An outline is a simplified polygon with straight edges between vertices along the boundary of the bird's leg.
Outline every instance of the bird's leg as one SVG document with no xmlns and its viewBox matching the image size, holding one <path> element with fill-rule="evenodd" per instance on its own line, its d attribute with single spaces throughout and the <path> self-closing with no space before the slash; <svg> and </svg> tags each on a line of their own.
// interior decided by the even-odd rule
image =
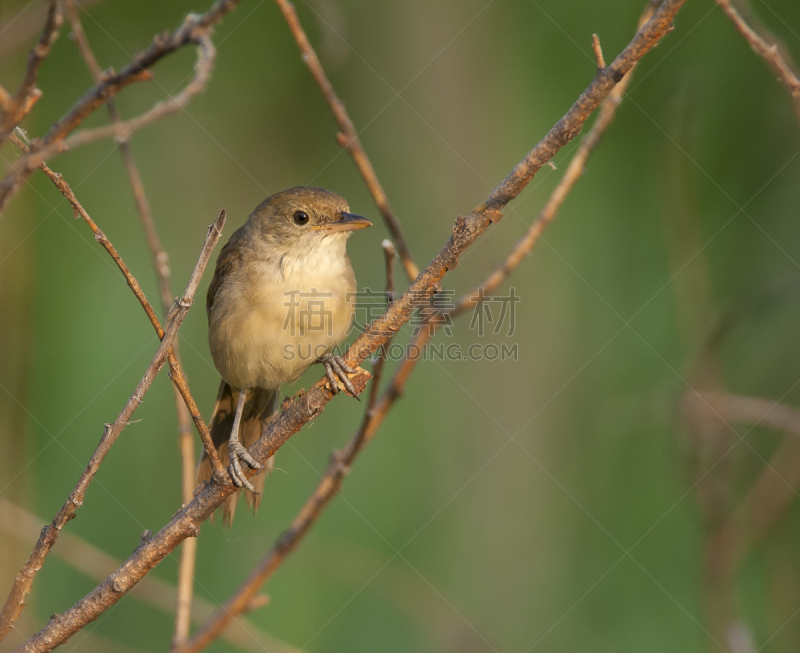
<svg viewBox="0 0 800 653">
<path fill-rule="evenodd" d="M 346 364 L 341 356 L 330 353 L 326 353 L 317 360 L 324 365 L 329 384 L 334 394 L 337 394 L 340 390 L 336 379 L 340 379 L 343 384 L 353 397 L 360 401 L 350 380 L 346 373 L 354 374 L 358 371 L 352 368 Z"/>
<path fill-rule="evenodd" d="M 232 430 L 228 444 L 228 449 L 230 461 L 229 473 L 234 484 L 238 487 L 244 487 L 257 495 L 254 486 L 250 483 L 242 469 L 241 460 L 245 461 L 252 469 L 261 469 L 262 465 L 257 462 L 248 452 L 239 440 L 239 429 L 246 398 L 246 391 L 240 391 Z"/>
</svg>

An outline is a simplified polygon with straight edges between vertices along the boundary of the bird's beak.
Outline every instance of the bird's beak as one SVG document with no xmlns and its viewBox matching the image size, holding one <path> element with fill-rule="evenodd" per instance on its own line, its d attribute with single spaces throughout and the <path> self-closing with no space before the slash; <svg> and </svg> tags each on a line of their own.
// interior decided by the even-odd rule
<svg viewBox="0 0 800 653">
<path fill-rule="evenodd" d="M 317 230 L 322 230 L 326 232 L 336 232 L 357 230 L 372 226 L 372 222 L 362 216 L 350 213 L 342 212 L 338 221 L 318 225 L 310 228 Z"/>
</svg>

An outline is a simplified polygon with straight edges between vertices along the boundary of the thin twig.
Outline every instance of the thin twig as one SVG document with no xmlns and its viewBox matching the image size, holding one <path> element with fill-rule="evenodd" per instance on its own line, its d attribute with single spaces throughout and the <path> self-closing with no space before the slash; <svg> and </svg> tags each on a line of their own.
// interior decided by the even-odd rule
<svg viewBox="0 0 800 653">
<path fill-rule="evenodd" d="M 195 294 L 214 247 L 219 240 L 225 221 L 225 213 L 223 210 L 210 228 L 184 294 L 167 317 L 167 326 L 156 353 L 132 395 L 113 424 L 107 424 L 99 443 L 88 464 L 66 502 L 51 523 L 44 529 L 28 560 L 18 574 L 14 585 L 0 614 L 0 640 L 8 633 L 24 607 L 24 597 L 29 591 L 35 577 L 65 524 L 74 517 L 78 508 L 82 505 L 85 493 L 109 450 L 130 420 L 156 376 L 166 362 L 174 339 L 192 303 Z M 77 204 L 70 188 L 53 172 L 53 182 L 66 186 L 62 191 Z M 108 245 L 109 254 L 113 248 L 98 228 L 95 237 Z"/>
<path fill-rule="evenodd" d="M 599 110 L 598 115 L 589 133 L 582 139 L 565 172 L 538 215 L 526 232 L 517 242 L 502 264 L 491 273 L 479 284 L 460 298 L 450 312 L 452 316 L 456 316 L 473 307 L 487 296 L 492 294 L 529 254 L 545 229 L 555 217 L 567 196 L 584 172 L 587 159 L 600 142 L 605 132 L 613 121 L 617 109 L 624 96 L 632 76 L 633 66 L 604 100 Z M 641 16 L 638 24 L 639 30 L 649 21 L 655 10 L 651 2 Z M 605 62 L 601 68 L 602 52 L 600 52 L 598 62 L 598 74 L 606 69 Z M 600 41 L 596 40 L 596 53 Z"/>
<path fill-rule="evenodd" d="M 163 310 L 166 316 L 175 300 L 170 285 L 170 268 L 168 255 L 161 245 L 141 176 L 128 139 L 118 140 L 118 145 L 133 193 L 138 213 L 146 236 L 159 286 Z M 178 573 L 178 595 L 173 644 L 179 644 L 188 638 L 191 620 L 193 586 L 197 546 L 197 538 L 190 538 L 182 543 Z M 177 387 L 173 385 L 178 425 L 178 439 L 181 456 L 182 476 L 181 490 L 183 505 L 191 501 L 195 487 L 195 463 L 194 442 L 191 426 L 191 417 Z M 103 71 L 91 47 L 82 25 L 77 8 L 73 0 L 64 0 L 65 9 L 72 27 L 73 39 L 96 83 L 102 82 Z M 119 125 L 122 121 L 113 98 L 107 101 L 107 109 L 113 124 Z M 181 364 L 178 338 L 172 348 L 179 368 Z"/>
<path fill-rule="evenodd" d="M 489 195 L 486 200 L 467 216 L 456 219 L 451 237 L 431 263 L 385 313 L 369 326 L 348 351 L 345 362 L 351 366 L 358 365 L 392 337 L 410 317 L 415 306 L 432 295 L 440 285 L 442 277 L 456 266 L 461 255 L 492 224 L 501 219 L 504 207 L 519 195 L 539 169 L 579 133 L 586 120 L 630 69 L 672 29 L 672 19 L 686 0 L 664 0 L 651 19 L 605 70 L 597 74 L 577 101 L 548 133 Z M 230 484 L 209 483 L 199 491 L 192 502 L 176 513 L 167 525 L 140 546 L 122 566 L 85 597 L 62 614 L 54 615 L 45 626 L 17 650 L 24 651 L 50 651 L 112 606 L 186 537 L 196 535 L 200 526 L 236 488 Z M 306 423 L 319 415 L 334 395 L 326 388 L 327 380 L 324 376 L 306 392 L 300 392 L 286 409 L 270 421 L 261 437 L 249 450 L 251 456 L 263 463 Z M 370 374 L 361 371 L 350 379 L 357 391 L 361 391 Z"/>
<path fill-rule="evenodd" d="M 174 32 L 155 37 L 151 45 L 118 73 L 111 71 L 97 84 L 86 92 L 70 110 L 52 126 L 45 136 L 32 142 L 30 153 L 18 160 L 0 184 L 0 213 L 4 210 L 9 200 L 39 164 L 54 154 L 100 138 L 113 137 L 124 139 L 137 129 L 150 124 L 155 120 L 180 110 L 190 97 L 201 91 L 213 64 L 214 48 L 209 36 L 212 26 L 237 5 L 240 0 L 219 0 L 204 14 L 190 14 Z M 195 74 L 191 82 L 177 95 L 159 103 L 148 112 L 127 122 L 83 131 L 67 138 L 80 124 L 100 106 L 129 84 L 151 79 L 150 68 L 163 58 L 188 44 L 195 44 L 199 51 Z"/>
<path fill-rule="evenodd" d="M 165 332 L 152 306 L 140 286 L 115 248 L 77 199 L 68 183 L 64 181 L 62 175 L 51 170 L 46 164 L 42 163 L 39 167 L 51 180 L 72 206 L 74 212 L 84 220 L 93 232 L 97 241 L 103 246 L 118 266 L 135 296 L 145 311 L 159 338 L 163 339 Z M 168 359 L 170 370 L 169 376 L 180 393 L 199 432 L 204 448 L 207 452 L 217 475 L 224 475 L 224 469 L 217 454 L 207 426 L 191 393 L 180 365 L 171 347 L 168 353 Z M 13 134 L 10 140 L 24 152 L 28 146 L 17 134 Z"/>
<path fill-rule="evenodd" d="M 36 87 L 39 71 L 43 62 L 48 55 L 57 36 L 63 20 L 60 0 L 50 0 L 44 27 L 40 39 L 30 52 L 28 58 L 28 63 L 23 80 L 0 121 L 0 145 L 4 142 L 27 114 L 41 93 Z"/>
<path fill-rule="evenodd" d="M 419 269 L 414 262 L 401 230 L 400 224 L 392 209 L 387 196 L 377 177 L 375 170 L 361 143 L 356 130 L 342 102 L 336 94 L 320 62 L 303 29 L 293 5 L 287 0 L 275 0 L 279 7 L 300 50 L 303 60 L 317 83 L 337 122 L 341 131 L 337 135 L 338 144 L 347 150 L 361 175 L 394 240 L 409 281 L 414 281 L 419 273 Z"/>
<path fill-rule="evenodd" d="M 100 582 L 122 562 L 83 539 L 69 532 L 63 532 L 52 554 L 94 581 Z M 35 515 L 5 498 L 0 497 L 0 531 L 30 546 L 34 546 L 45 523 Z M 239 649 L 262 652 L 266 650 L 286 653 L 297 650 L 284 643 L 274 639 L 245 620 L 238 628 L 228 628 L 221 638 Z M 167 614 L 175 614 L 178 592 L 174 586 L 158 578 L 150 576 L 143 579 L 132 593 L 133 597 Z M 217 605 L 198 597 L 193 605 L 192 622 L 199 625 L 213 614 Z M 254 596 L 254 606 L 267 604 L 270 598 L 262 594 Z"/>
<path fill-rule="evenodd" d="M 758 31 L 750 26 L 729 0 L 716 0 L 718 4 L 733 23 L 735 27 L 746 40 L 754 52 L 763 58 L 778 76 L 779 80 L 785 85 L 792 99 L 795 110 L 800 120 L 800 80 L 786 48 L 781 48 L 776 38 L 762 27 Z M 765 39 L 769 39 L 770 43 Z"/>
<path fill-rule="evenodd" d="M 380 345 L 372 371 L 372 381 L 364 419 L 368 419 L 376 401 L 381 380 L 386 361 L 387 349 L 391 341 Z M 395 292 L 394 267 L 397 256 L 396 249 L 390 240 L 384 239 L 381 244 L 385 260 L 385 270 L 386 282 L 385 289 L 387 308 L 391 305 L 394 300 Z"/>
<path fill-rule="evenodd" d="M 602 71 L 606 66 L 599 37 L 597 34 L 592 34 L 592 45 L 596 60 L 598 70 Z"/>
<path fill-rule="evenodd" d="M 23 13 L 20 9 L 20 5 L 5 3 L 2 6 L 4 10 L 0 17 L 0 32 L 2 32 L 2 39 L 0 39 L 0 60 L 7 61 L 11 55 L 22 48 L 41 32 L 42 26 L 46 19 L 49 8 L 49 3 L 40 2 L 28 3 Z M 84 9 L 101 1 L 102 0 L 81 0 L 81 5 Z"/>
</svg>

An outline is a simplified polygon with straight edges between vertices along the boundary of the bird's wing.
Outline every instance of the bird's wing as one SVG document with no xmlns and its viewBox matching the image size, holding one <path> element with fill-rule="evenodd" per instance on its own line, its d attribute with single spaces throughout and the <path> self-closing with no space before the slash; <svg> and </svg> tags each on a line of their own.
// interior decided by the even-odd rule
<svg viewBox="0 0 800 653">
<path fill-rule="evenodd" d="M 206 300 L 206 306 L 207 314 L 210 314 L 217 294 L 226 279 L 236 270 L 242 265 L 242 259 L 241 248 L 237 246 L 238 237 L 240 229 L 236 231 L 226 245 L 221 250 L 216 263 L 214 275 L 208 288 Z"/>
</svg>

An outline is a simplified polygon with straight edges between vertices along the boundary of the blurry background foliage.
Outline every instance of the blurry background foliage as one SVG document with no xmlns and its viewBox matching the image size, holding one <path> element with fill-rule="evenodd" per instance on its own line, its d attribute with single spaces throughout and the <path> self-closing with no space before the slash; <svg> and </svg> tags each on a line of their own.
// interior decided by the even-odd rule
<svg viewBox="0 0 800 653">
<path fill-rule="evenodd" d="M 679 13 L 675 31 L 644 59 L 616 119 L 557 219 L 511 281 L 518 295 L 515 334 L 476 336 L 462 317 L 452 339 L 460 343 L 518 343 L 518 362 L 448 361 L 421 364 L 403 398 L 308 539 L 266 587 L 272 604 L 247 617 L 278 639 L 312 651 L 708 651 L 701 594 L 703 531 L 678 404 L 691 364 L 716 316 L 779 283 L 788 290 L 738 322 L 721 346 L 724 383 L 730 391 L 800 404 L 797 283 L 800 278 L 800 137 L 788 95 L 711 0 L 693 0 Z M 487 0 L 376 2 L 360 0 L 307 0 L 297 8 L 340 96 L 344 99 L 404 228 L 417 263 L 427 264 L 448 237 L 454 218 L 477 205 L 573 102 L 595 73 L 590 34 L 599 33 L 608 62 L 631 38 L 644 1 Z M 67 496 L 103 431 L 129 396 L 156 347 L 155 335 L 118 271 L 48 180 L 35 173 L 0 222 L 0 492 L 49 521 Z M 208 226 L 223 206 L 229 213 L 228 236 L 266 195 L 291 185 L 312 184 L 334 189 L 377 226 L 352 238 L 349 251 L 362 287 L 383 288 L 383 227 L 352 162 L 334 141 L 335 125 L 273 3 L 246 0 L 214 32 L 219 55 L 211 84 L 185 111 L 134 135 L 133 145 L 164 245 L 171 256 L 174 292 L 183 289 Z M 144 529 L 159 529 L 180 505 L 173 393 L 163 372 L 104 464 L 69 530 L 120 559 L 129 556 Z M 232 531 L 206 523 L 200 536 L 196 595 L 223 602 L 303 503 L 335 449 L 353 433 L 364 406 L 342 397 L 280 451 L 261 511 L 254 519 L 242 508 Z M 738 575 L 737 600 L 755 639 L 770 651 L 797 651 L 800 599 L 800 506 L 796 502 Z M 120 157 L 113 143 L 105 140 L 52 160 L 157 304 L 151 263 Z M 105 1 L 90 5 L 82 20 L 102 66 L 121 67 L 154 36 L 209 2 Z M 498 224 L 463 259 L 444 287 L 464 291 L 497 263 L 531 222 L 565 167 L 577 139 L 544 168 Z M 42 134 L 92 83 L 65 26 L 41 72 L 42 99 L 24 125 L 32 136 Z M 129 596 L 87 629 L 128 649 L 165 650 L 173 619 Z M 33 588 L 26 633 L 72 604 L 96 584 L 51 555 Z M 197 401 L 208 417 L 219 382 L 206 345 L 204 302 L 197 302 L 181 332 L 182 357 Z M 137 114 L 185 83 L 196 54 L 188 48 L 158 64 L 155 82 L 129 86 L 117 99 L 123 117 Z M 763 467 L 781 435 L 759 427 L 729 453 L 734 504 Z M 754 9 L 800 59 L 800 2 L 754 0 Z M 3 535 L 1 563 L 3 597 L 30 547 Z M 13 89 L 20 77 L 31 40 L 3 55 L 0 82 Z M 152 573 L 174 583 L 178 555 L 172 555 Z M 4 21 L 26 9 L 27 1 L 0 2 Z M 81 633 L 65 649 L 90 647 Z M 316 367 L 290 393 L 321 376 Z M 108 120 L 100 109 L 89 125 Z"/>
</svg>

